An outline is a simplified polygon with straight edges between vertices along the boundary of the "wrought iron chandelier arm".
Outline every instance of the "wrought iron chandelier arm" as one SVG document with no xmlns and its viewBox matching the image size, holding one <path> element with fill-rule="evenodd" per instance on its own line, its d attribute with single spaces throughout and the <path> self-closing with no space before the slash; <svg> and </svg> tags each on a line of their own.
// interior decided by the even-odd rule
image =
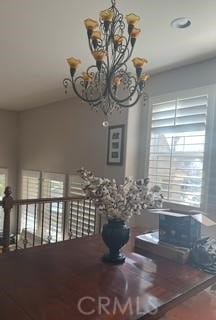
<svg viewBox="0 0 216 320">
<path fill-rule="evenodd" d="M 127 103 L 127 105 L 125 105 L 121 103 L 119 103 L 119 106 L 123 108 L 129 108 L 135 106 L 139 100 L 141 96 L 141 95 L 138 91 L 137 93 L 137 97 L 131 104 Z"/>
<path fill-rule="evenodd" d="M 124 57 L 123 57 L 121 52 L 117 52 L 119 53 L 117 55 L 115 51 L 115 55 L 113 57 L 112 66 L 111 64 L 111 69 L 115 71 L 116 65 L 117 67 L 119 62 L 120 64 L 121 63 L 121 65 L 121 67 L 123 63 L 124 65 L 124 62 L 122 62 L 122 64 L 121 61 Z M 126 54 L 127 54 L 127 58 L 130 54 L 129 51 L 129 48 L 126 48 L 125 53 Z M 126 52 L 127 50 L 127 53 Z"/>
<path fill-rule="evenodd" d="M 130 52 L 128 48 L 128 54 L 124 61 L 121 63 L 120 62 L 120 58 L 114 66 L 115 70 L 116 71 L 123 67 L 125 64 L 126 66 L 126 64 L 131 57 L 133 52 L 133 48 L 131 48 Z M 119 65 L 117 64 L 120 63 Z"/>
<path fill-rule="evenodd" d="M 92 54 L 93 53 L 93 49 L 92 44 L 90 38 L 88 39 L 89 47 L 90 50 Z"/>
<path fill-rule="evenodd" d="M 109 39 L 108 41 L 109 36 L 110 35 L 106 34 L 106 45 L 107 59 L 107 65 L 104 63 L 106 65 L 107 71 L 110 69 L 110 64 L 109 53 L 108 51 L 109 49 L 108 43 Z"/>
<path fill-rule="evenodd" d="M 94 103 L 100 101 L 101 97 L 101 96 L 98 97 L 94 99 L 91 99 L 87 98 L 87 94 L 85 89 L 86 97 L 86 98 L 80 94 L 76 87 L 75 83 L 77 83 L 75 82 L 79 80 L 83 81 L 82 77 L 80 76 L 78 77 L 74 80 L 71 81 L 70 79 L 70 81 L 72 85 L 74 91 L 79 98 L 84 101 L 90 103 Z"/>
<path fill-rule="evenodd" d="M 65 78 L 63 81 L 63 85 L 66 91 L 64 92 L 67 93 L 67 89 L 70 82 L 72 86 L 72 80 L 68 78 Z"/>
<path fill-rule="evenodd" d="M 133 97 L 136 92 L 138 93 L 136 94 L 139 94 L 138 89 L 138 83 L 136 80 L 136 83 L 131 93 L 127 97 L 123 99 L 119 99 L 115 96 L 113 94 L 111 86 L 111 82 L 109 83 L 108 90 L 111 97 L 111 98 L 119 104 L 123 103 L 123 102 L 127 101 Z"/>
<path fill-rule="evenodd" d="M 131 56 L 133 51 L 133 47 L 132 46 L 130 51 L 129 47 L 130 39 L 131 39 L 130 34 L 125 45 L 125 47 L 123 51 L 124 52 L 121 52 L 117 59 L 118 60 L 114 63 L 113 68 L 115 68 L 120 62 L 122 58 L 124 58 L 125 53 L 126 55 L 127 49 L 128 51 L 128 55 L 123 62 L 122 62 L 120 66 L 121 66 L 127 62 Z"/>
</svg>

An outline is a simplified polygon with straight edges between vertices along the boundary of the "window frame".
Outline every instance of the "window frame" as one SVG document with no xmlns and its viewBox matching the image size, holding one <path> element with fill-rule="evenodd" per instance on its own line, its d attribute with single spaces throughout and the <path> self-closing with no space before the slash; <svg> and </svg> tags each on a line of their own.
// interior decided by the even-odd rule
<svg viewBox="0 0 216 320">
<path fill-rule="evenodd" d="M 26 199 L 26 197 L 23 197 L 23 177 L 35 178 L 38 179 L 39 183 L 38 184 L 38 198 L 40 197 L 41 193 L 41 172 L 38 170 L 27 170 L 23 169 L 21 170 L 20 189 L 20 198 L 22 199 Z M 38 206 L 37 210 L 36 223 L 37 226 L 39 226 L 40 222 L 40 211 Z M 21 214 L 19 218 L 19 226 L 21 231 L 22 229 L 22 223 L 23 215 L 22 217 L 23 212 L 22 211 L 22 206 L 21 208 Z M 32 199 L 32 197 L 31 197 L 27 199 Z M 34 197 L 33 199 L 38 199 Z"/>
<path fill-rule="evenodd" d="M 172 100 L 185 99 L 205 95 L 208 97 L 208 108 L 206 120 L 206 127 L 205 142 L 203 164 L 203 176 L 202 181 L 201 200 L 200 207 L 196 207 L 190 206 L 167 200 L 164 201 L 164 207 L 168 207 L 175 210 L 189 210 L 193 209 L 206 211 L 207 207 L 208 194 L 209 182 L 210 169 L 211 157 L 211 153 L 213 141 L 213 136 L 214 120 L 216 100 L 216 84 L 210 86 L 200 87 L 195 88 L 181 91 L 177 91 L 157 96 L 153 96 L 149 98 L 149 109 L 147 119 L 148 124 L 146 128 L 145 137 L 145 142 L 147 146 L 144 161 L 144 173 L 146 178 L 148 176 L 149 168 L 150 145 L 151 135 L 151 131 L 152 111 L 153 105 L 157 103 L 161 103 Z"/>
<path fill-rule="evenodd" d="M 1 167 L 0 169 L 0 173 L 1 175 L 5 175 L 5 188 L 8 184 L 8 168 Z M 1 208 L 1 213 L 0 211 L 1 216 L 0 231 L 3 232 L 4 215 L 4 213 L 3 208 Z M 3 197 L 5 195 L 2 195 L 2 199 Z"/>
<path fill-rule="evenodd" d="M 64 197 L 66 194 L 67 183 L 66 185 L 67 177 L 68 176 L 64 173 L 59 173 L 44 171 L 42 171 L 41 174 L 41 190 L 40 197 L 43 198 L 47 198 L 47 196 L 45 196 L 43 195 L 45 190 L 44 189 L 44 181 L 47 180 L 53 180 L 64 183 L 63 184 L 63 194 L 59 197 Z M 62 211 L 61 214 L 61 219 L 60 236 L 62 236 L 63 232 L 64 213 Z M 42 214 L 41 210 L 42 210 L 40 207 L 40 212 L 39 219 L 40 217 L 39 226 L 39 230 L 42 226 Z M 62 203 L 62 209 L 64 212 L 64 207 Z M 51 197 L 49 196 L 48 196 L 49 199 Z M 62 240 L 61 238 L 60 241 Z M 54 198 L 56 198 L 55 196 Z"/>
</svg>

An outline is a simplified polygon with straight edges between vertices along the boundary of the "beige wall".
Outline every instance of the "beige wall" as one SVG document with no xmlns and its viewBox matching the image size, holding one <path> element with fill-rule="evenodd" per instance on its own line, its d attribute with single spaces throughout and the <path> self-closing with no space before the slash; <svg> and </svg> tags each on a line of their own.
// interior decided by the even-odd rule
<svg viewBox="0 0 216 320">
<path fill-rule="evenodd" d="M 107 159 L 107 155 L 108 135 L 108 128 L 105 129 L 106 135 L 106 141 L 105 146 L 106 144 L 105 151 L 105 158 L 104 176 L 111 178 L 115 178 L 119 183 L 123 181 L 125 174 L 126 159 L 127 139 L 127 129 L 128 115 L 128 111 L 129 110 L 125 109 L 120 112 L 122 113 L 116 112 L 109 118 L 109 124 L 110 126 L 114 125 L 125 125 L 124 139 L 123 148 L 124 148 L 123 153 L 123 165 L 119 166 L 120 165 L 107 165 L 106 163 Z"/>
<path fill-rule="evenodd" d="M 76 174 L 76 172 L 82 165 L 100 175 L 104 175 L 105 152 L 106 132 L 102 126 L 102 118 L 100 114 L 92 112 L 88 105 L 80 103 L 78 99 L 75 98 L 22 112 L 19 115 L 20 137 L 20 169 L 28 169 L 41 170 L 51 172 Z"/>
<path fill-rule="evenodd" d="M 19 169 L 40 170 L 51 172 L 76 174 L 77 169 L 83 166 L 93 171 L 98 175 L 116 178 L 119 182 L 124 177 L 125 165 L 125 160 L 123 166 L 111 166 L 106 164 L 108 128 L 103 128 L 102 123 L 105 117 L 100 113 L 93 112 L 87 104 L 81 102 L 76 98 L 72 98 L 64 101 L 37 108 L 19 113 L 20 141 L 19 145 L 20 155 Z M 117 113 L 109 118 L 109 125 L 127 124 L 127 112 L 123 111 L 121 114 Z"/>
<path fill-rule="evenodd" d="M 0 168 L 8 168 L 8 185 L 12 186 L 14 194 L 16 196 L 16 177 L 17 173 L 18 153 L 18 114 L 15 112 L 6 111 L 0 110 Z"/>
<path fill-rule="evenodd" d="M 134 107 L 129 110 L 128 114 L 127 135 L 127 142 L 126 159 L 125 176 L 132 176 L 135 178 L 144 178 L 144 172 L 140 172 L 139 168 L 142 157 L 142 153 L 145 146 L 143 145 L 141 132 L 143 125 L 143 121 L 145 114 L 148 110 L 142 98 L 139 103 Z"/>
</svg>

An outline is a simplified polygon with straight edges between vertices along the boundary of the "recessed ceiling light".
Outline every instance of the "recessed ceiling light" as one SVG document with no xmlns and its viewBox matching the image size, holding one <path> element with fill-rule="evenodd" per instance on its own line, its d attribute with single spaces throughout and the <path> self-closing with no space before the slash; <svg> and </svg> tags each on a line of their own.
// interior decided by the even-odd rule
<svg viewBox="0 0 216 320">
<path fill-rule="evenodd" d="M 171 23 L 171 25 L 173 28 L 177 28 L 182 29 L 187 28 L 191 26 L 191 19 L 190 19 L 186 17 L 181 17 L 174 19 Z"/>
</svg>

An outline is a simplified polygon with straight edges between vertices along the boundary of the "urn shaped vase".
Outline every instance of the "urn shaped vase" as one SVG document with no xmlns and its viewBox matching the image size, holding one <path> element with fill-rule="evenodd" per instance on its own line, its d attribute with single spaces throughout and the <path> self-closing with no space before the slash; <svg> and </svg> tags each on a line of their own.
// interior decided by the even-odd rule
<svg viewBox="0 0 216 320">
<path fill-rule="evenodd" d="M 126 225 L 124 221 L 116 219 L 113 219 L 108 221 L 108 223 L 104 224 L 102 232 L 102 238 L 104 242 L 109 249 L 109 253 L 103 256 L 103 260 L 107 262 L 118 264 L 124 263 L 125 259 L 126 258 L 124 254 L 120 252 L 120 249 L 128 242 L 129 238 L 130 230 L 128 226 Z"/>
</svg>

